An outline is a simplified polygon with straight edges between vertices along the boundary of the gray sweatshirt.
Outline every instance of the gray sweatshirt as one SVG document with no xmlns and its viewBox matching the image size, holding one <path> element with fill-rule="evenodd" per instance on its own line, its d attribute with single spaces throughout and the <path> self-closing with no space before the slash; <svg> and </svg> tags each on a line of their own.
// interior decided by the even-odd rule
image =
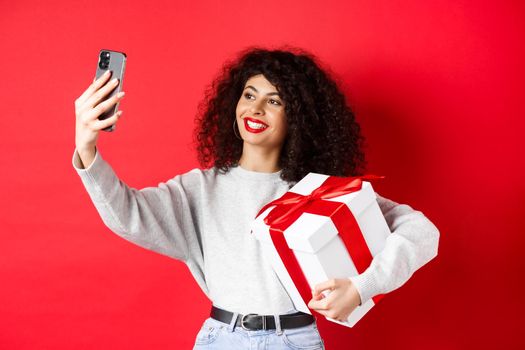
<svg viewBox="0 0 525 350">
<path fill-rule="evenodd" d="M 118 178 L 111 166 L 104 160 L 98 149 L 92 164 L 84 170 L 76 149 L 73 156 L 73 164 L 104 223 L 117 235 L 139 246 L 184 262 L 201 288 L 214 305 L 233 312 L 267 314 L 280 314 L 293 312 L 296 308 L 269 263 L 264 257 L 258 242 L 250 232 L 250 224 L 263 205 L 283 195 L 293 185 L 280 179 L 280 172 L 262 173 L 247 170 L 239 166 L 231 168 L 228 173 L 220 173 L 214 169 L 194 169 L 153 187 L 140 189 L 131 188 Z M 350 278 L 355 285 L 363 302 L 376 295 L 386 293 L 400 287 L 419 268 L 437 255 L 439 233 L 436 227 L 420 212 L 377 195 L 377 201 L 392 232 L 382 252 L 375 256 L 369 268 L 361 274 Z"/>
</svg>

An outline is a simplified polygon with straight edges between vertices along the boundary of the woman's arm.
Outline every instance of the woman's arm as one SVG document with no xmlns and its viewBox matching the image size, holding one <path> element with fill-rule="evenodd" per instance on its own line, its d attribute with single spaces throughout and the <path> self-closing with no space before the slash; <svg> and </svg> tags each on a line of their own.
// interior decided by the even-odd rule
<svg viewBox="0 0 525 350">
<path fill-rule="evenodd" d="M 434 258 L 438 253 L 439 232 L 435 225 L 421 212 L 413 209 L 407 204 L 399 204 L 377 194 L 377 200 L 381 210 L 392 233 L 387 238 L 384 249 L 374 257 L 368 269 L 361 274 L 350 279 L 359 293 L 362 303 L 376 295 L 390 292 L 400 287 L 411 277 L 414 272 Z"/>
<path fill-rule="evenodd" d="M 377 201 L 390 229 L 391 233 L 387 239 L 384 249 L 374 257 L 370 266 L 362 274 L 345 279 L 331 279 L 315 286 L 312 298 L 307 306 L 328 317 L 342 321 L 346 320 L 351 312 L 359 305 L 367 301 L 374 296 L 387 293 L 402 286 L 412 275 L 415 271 L 431 260 L 437 255 L 439 238 L 439 232 L 435 225 L 423 215 L 420 211 L 416 211 L 407 205 L 396 203 L 377 194 Z M 325 298 L 321 293 L 325 290 L 330 290 L 330 294 Z"/>
<path fill-rule="evenodd" d="M 150 187 L 139 190 L 129 187 L 117 177 L 110 165 L 104 160 L 97 148 L 92 163 L 85 169 L 76 149 L 73 158 L 73 164 L 96 208 L 105 224 L 114 232 L 123 238 L 147 249 L 185 261 L 188 257 L 188 245 L 195 244 L 195 227 L 192 211 L 188 199 L 187 190 L 182 184 L 181 175 L 165 183 L 161 183 L 158 187 Z"/>
</svg>

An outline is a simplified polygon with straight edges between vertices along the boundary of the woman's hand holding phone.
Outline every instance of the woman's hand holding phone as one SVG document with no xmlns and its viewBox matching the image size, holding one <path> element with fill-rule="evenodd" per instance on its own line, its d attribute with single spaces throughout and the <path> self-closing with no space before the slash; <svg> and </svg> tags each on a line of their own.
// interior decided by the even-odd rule
<svg viewBox="0 0 525 350">
<path fill-rule="evenodd" d="M 95 149 L 100 130 L 104 129 L 116 123 L 123 112 L 119 111 L 108 118 L 103 120 L 98 119 L 99 116 L 111 108 L 122 99 L 125 93 L 122 91 L 108 99 L 104 98 L 119 85 L 118 79 L 109 80 L 111 75 L 108 70 L 104 75 L 101 76 L 92 83 L 75 102 L 76 126 L 75 144 L 80 157 L 85 168 L 89 167 L 95 156 Z"/>
</svg>

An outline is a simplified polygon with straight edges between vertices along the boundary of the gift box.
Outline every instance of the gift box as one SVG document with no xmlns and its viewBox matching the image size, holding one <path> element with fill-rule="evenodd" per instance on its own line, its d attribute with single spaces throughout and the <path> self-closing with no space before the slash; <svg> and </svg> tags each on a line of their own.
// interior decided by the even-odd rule
<svg viewBox="0 0 525 350">
<path fill-rule="evenodd" d="M 352 178 L 336 177 L 313 173 L 309 173 L 283 196 L 263 207 L 252 224 L 252 232 L 260 243 L 266 256 L 292 300 L 297 310 L 312 314 L 306 304 L 311 300 L 314 286 L 332 278 L 346 278 L 360 274 L 369 266 L 374 256 L 383 249 L 390 230 L 377 203 L 375 194 L 369 181 L 379 177 L 367 176 Z M 343 323 L 327 317 L 330 321 L 350 327 L 354 326 L 375 304 L 379 298 L 373 298 L 358 306 Z"/>
</svg>

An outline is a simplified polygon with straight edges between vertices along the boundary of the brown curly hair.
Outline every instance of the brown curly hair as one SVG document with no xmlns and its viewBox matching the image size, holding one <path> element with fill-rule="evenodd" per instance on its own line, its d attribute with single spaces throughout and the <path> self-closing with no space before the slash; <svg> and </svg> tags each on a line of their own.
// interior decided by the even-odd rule
<svg viewBox="0 0 525 350">
<path fill-rule="evenodd" d="M 210 84 L 199 107 L 195 123 L 194 139 L 200 164 L 204 167 L 214 166 L 219 171 L 226 172 L 233 166 L 237 165 L 242 153 L 243 141 L 235 136 L 232 125 L 236 115 L 236 106 L 247 80 L 254 75 L 262 74 L 277 90 L 285 105 L 285 112 L 288 129 L 285 141 L 279 159 L 279 165 L 282 169 L 281 178 L 291 183 L 297 182 L 309 172 L 313 172 L 336 176 L 353 176 L 362 174 L 365 164 L 364 154 L 362 150 L 364 139 L 361 134 L 360 127 L 337 84 L 313 55 L 297 48 L 291 48 L 270 50 L 257 47 L 251 47 L 240 52 L 234 60 L 226 62 L 217 78 Z"/>
</svg>

